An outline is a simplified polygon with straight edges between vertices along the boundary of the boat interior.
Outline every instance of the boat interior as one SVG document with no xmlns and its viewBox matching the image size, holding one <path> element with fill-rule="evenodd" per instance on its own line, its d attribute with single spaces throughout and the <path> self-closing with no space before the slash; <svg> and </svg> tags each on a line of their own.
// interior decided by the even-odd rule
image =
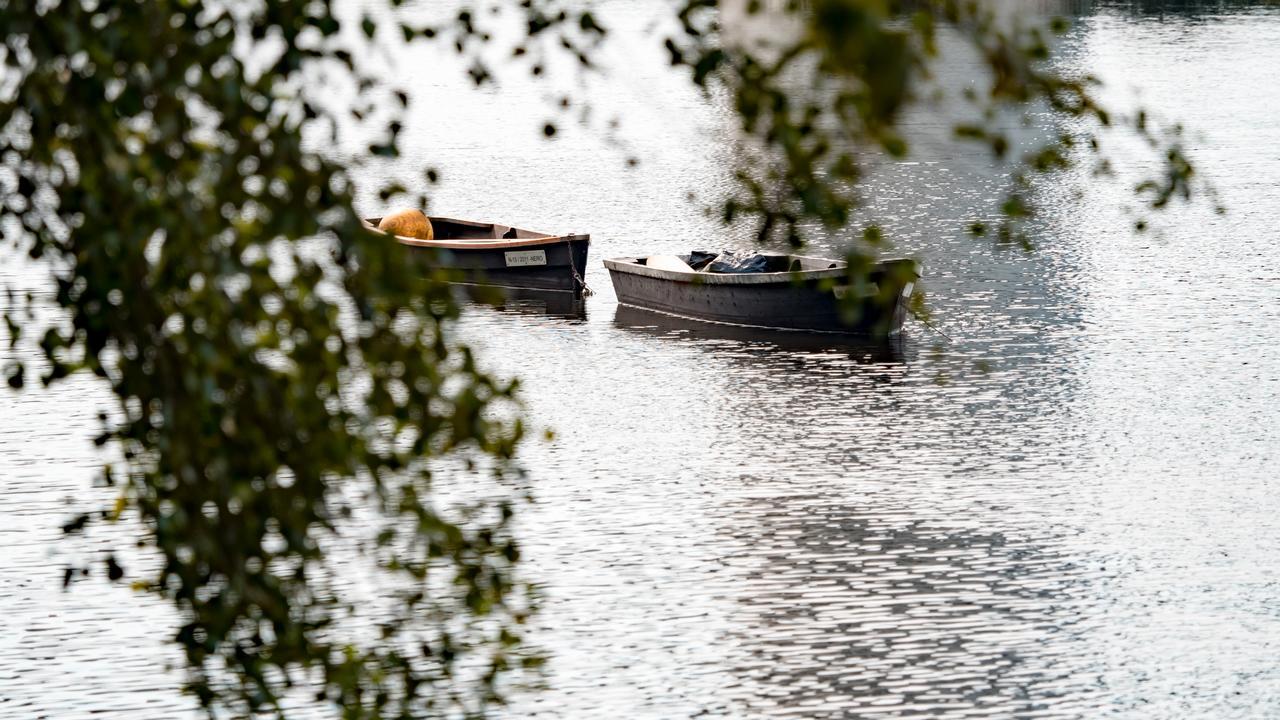
<svg viewBox="0 0 1280 720">
<path fill-rule="evenodd" d="M 659 255 L 635 258 L 633 262 L 638 265 L 681 272 L 739 272 L 762 273 L 781 273 L 832 270 L 845 266 L 843 262 L 828 259 L 786 254 L 756 254 L 741 258 L 750 261 L 751 267 L 731 270 L 720 270 L 712 267 L 714 261 L 720 257 L 720 253 L 697 251 L 682 255 Z"/>
<path fill-rule="evenodd" d="M 493 223 L 482 223 L 434 217 L 430 217 L 436 240 L 477 239 L 530 239 L 551 237 L 551 235 Z"/>
<path fill-rule="evenodd" d="M 435 241 L 462 240 L 498 240 L 531 239 L 554 237 L 548 234 L 492 223 L 485 223 L 439 217 L 429 216 L 433 231 Z M 376 228 L 382 217 L 366 218 L 367 223 Z"/>
</svg>

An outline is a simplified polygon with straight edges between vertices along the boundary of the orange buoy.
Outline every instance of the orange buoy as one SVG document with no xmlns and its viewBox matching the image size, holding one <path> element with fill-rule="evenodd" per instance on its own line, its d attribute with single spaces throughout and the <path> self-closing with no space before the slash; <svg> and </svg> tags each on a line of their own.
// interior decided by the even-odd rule
<svg viewBox="0 0 1280 720">
<path fill-rule="evenodd" d="M 403 209 L 391 213 L 381 218 L 377 226 L 379 230 L 398 236 L 431 241 L 434 237 L 433 227 L 428 217 L 418 209 Z"/>
</svg>

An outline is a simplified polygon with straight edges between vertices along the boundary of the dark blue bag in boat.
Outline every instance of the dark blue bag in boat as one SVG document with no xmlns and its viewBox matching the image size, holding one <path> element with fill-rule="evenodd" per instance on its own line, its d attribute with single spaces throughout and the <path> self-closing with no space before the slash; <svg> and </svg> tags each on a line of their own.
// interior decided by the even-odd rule
<svg viewBox="0 0 1280 720">
<path fill-rule="evenodd" d="M 742 274 L 752 273 L 785 272 L 788 268 L 788 258 L 784 256 L 773 256 L 761 254 L 739 255 L 730 251 L 721 253 L 705 267 L 705 272 Z"/>
</svg>

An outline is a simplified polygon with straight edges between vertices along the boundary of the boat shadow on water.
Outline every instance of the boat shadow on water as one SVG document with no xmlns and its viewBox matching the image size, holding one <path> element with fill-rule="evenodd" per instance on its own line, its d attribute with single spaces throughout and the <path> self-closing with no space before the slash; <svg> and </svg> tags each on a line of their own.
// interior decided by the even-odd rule
<svg viewBox="0 0 1280 720">
<path fill-rule="evenodd" d="M 629 332 L 641 333 L 674 341 L 728 341 L 741 343 L 744 347 L 765 352 L 831 353 L 849 357 L 860 363 L 875 364 L 887 363 L 900 364 L 905 363 L 905 340 L 901 334 L 881 339 L 834 333 L 749 327 L 682 318 L 619 303 L 614 320 L 614 325 Z"/>
</svg>

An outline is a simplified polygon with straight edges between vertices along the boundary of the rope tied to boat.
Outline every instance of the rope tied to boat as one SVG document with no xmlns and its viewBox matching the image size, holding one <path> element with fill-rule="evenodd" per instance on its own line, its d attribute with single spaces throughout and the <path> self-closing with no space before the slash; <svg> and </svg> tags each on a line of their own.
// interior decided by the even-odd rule
<svg viewBox="0 0 1280 720">
<path fill-rule="evenodd" d="M 584 298 L 595 294 L 593 290 L 588 286 L 585 280 L 579 272 L 573 259 L 572 245 L 570 245 L 570 258 L 569 265 L 575 281 L 582 289 L 582 294 Z M 576 237 L 576 234 L 571 234 L 571 237 Z"/>
<path fill-rule="evenodd" d="M 908 308 L 908 312 L 918 321 L 922 323 L 927 328 L 940 335 L 949 342 L 954 342 L 953 338 L 934 325 L 920 313 L 913 309 Z"/>
</svg>

